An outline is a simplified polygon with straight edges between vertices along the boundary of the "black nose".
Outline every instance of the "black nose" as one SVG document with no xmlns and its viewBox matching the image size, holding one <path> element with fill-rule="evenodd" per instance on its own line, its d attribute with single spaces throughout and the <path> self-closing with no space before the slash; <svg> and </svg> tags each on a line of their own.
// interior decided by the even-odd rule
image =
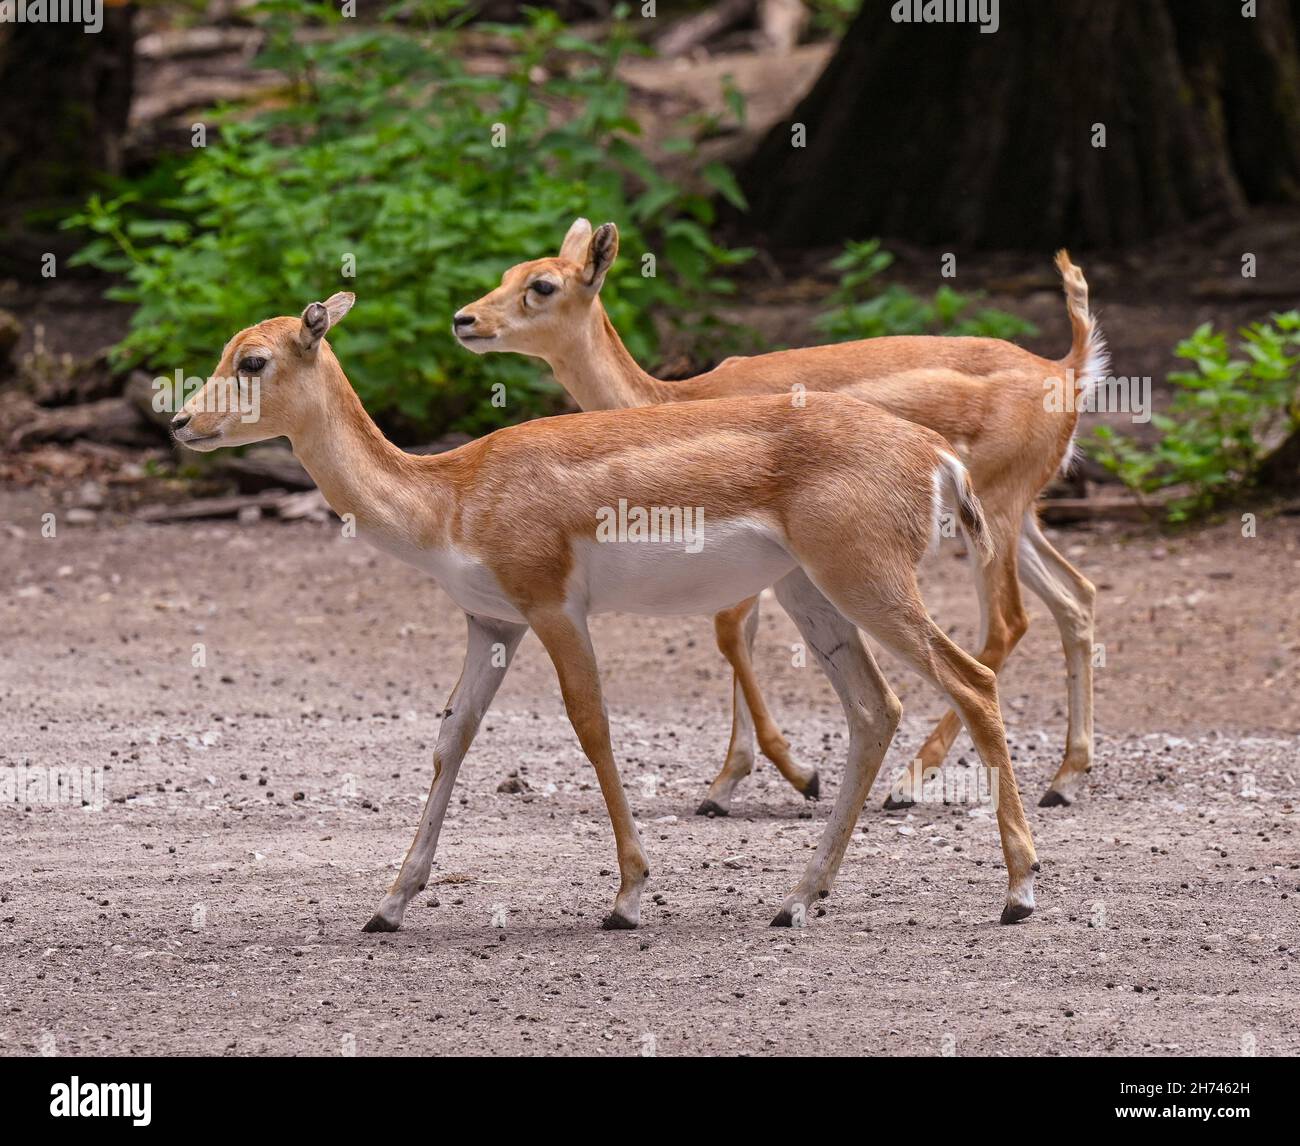
<svg viewBox="0 0 1300 1146">
<path fill-rule="evenodd" d="M 190 421 L 192 417 L 190 413 L 179 412 L 173 418 L 171 422 L 171 426 L 173 430 L 178 430 L 184 428 Z"/>
<path fill-rule="evenodd" d="M 454 315 L 453 320 L 454 327 L 457 329 L 464 327 L 472 326 L 476 321 L 476 317 L 472 314 L 460 312 Z"/>
</svg>

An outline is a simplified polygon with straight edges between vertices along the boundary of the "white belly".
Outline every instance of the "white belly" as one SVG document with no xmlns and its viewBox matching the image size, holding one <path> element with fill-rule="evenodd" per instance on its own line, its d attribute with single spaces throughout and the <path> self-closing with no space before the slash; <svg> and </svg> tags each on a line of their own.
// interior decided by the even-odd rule
<svg viewBox="0 0 1300 1146">
<path fill-rule="evenodd" d="M 506 621 L 523 622 L 524 618 L 507 598 L 492 571 L 479 561 L 456 549 L 423 549 L 404 543 L 394 543 L 362 531 L 361 536 L 371 544 L 432 576 L 459 607 L 467 613 Z"/>
<path fill-rule="evenodd" d="M 623 612 L 651 615 L 712 614 L 735 604 L 778 581 L 797 566 L 772 527 L 757 520 L 737 519 L 716 524 L 705 523 L 701 543 L 689 544 L 682 540 L 583 542 L 577 546 L 570 596 L 575 601 L 585 598 L 588 613 Z"/>
<path fill-rule="evenodd" d="M 656 616 L 712 614 L 733 605 L 775 583 L 797 566 L 772 527 L 756 520 L 738 519 L 717 524 L 708 523 L 697 541 L 581 541 L 575 546 L 573 570 L 568 584 L 568 600 L 588 613 L 622 612 Z M 433 577 L 460 608 L 476 615 L 517 622 L 525 621 L 503 592 L 493 572 L 480 561 L 456 549 L 422 549 L 363 533 L 365 540 Z"/>
</svg>

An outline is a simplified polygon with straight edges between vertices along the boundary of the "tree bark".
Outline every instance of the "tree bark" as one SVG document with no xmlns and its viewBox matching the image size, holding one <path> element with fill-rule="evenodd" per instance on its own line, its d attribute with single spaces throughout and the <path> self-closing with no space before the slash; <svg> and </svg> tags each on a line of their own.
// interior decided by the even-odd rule
<svg viewBox="0 0 1300 1146">
<path fill-rule="evenodd" d="M 1254 18 L 1242 18 L 1239 2 L 1220 3 L 1215 0 L 1178 0 L 1169 3 L 1182 59 L 1204 119 L 1214 126 L 1245 196 L 1249 202 L 1294 202 L 1300 195 L 1300 54 L 1300 4 L 1287 0 L 1259 3 Z"/>
<path fill-rule="evenodd" d="M 104 3 L 102 29 L 93 35 L 66 23 L 0 23 L 0 197 L 6 202 L 28 204 L 85 195 L 94 174 L 119 172 L 133 86 L 134 6 Z"/>
<path fill-rule="evenodd" d="M 1300 431 L 1295 431 L 1271 454 L 1263 461 L 1256 479 L 1260 486 L 1274 492 L 1289 495 L 1300 494 Z"/>
<path fill-rule="evenodd" d="M 1246 18 L 1236 0 L 1001 0 L 998 32 L 982 33 L 974 23 L 896 23 L 891 17 L 895 0 L 867 0 L 817 84 L 785 123 L 775 126 L 739 175 L 751 205 L 750 224 L 780 246 L 883 235 L 921 242 L 1014 248 L 1122 246 L 1202 219 L 1240 217 L 1249 202 L 1293 201 L 1300 197 L 1300 108 L 1295 10 L 1287 0 L 1260 3 L 1257 17 Z M 792 147 L 791 125 L 805 125 L 807 147 Z"/>
</svg>

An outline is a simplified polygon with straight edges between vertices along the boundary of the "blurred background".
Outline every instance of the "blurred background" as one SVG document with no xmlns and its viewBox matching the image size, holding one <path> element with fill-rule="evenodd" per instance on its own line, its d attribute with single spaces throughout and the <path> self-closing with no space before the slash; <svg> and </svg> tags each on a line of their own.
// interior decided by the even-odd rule
<svg viewBox="0 0 1300 1146">
<path fill-rule="evenodd" d="M 208 497 L 213 514 L 249 508 L 237 499 L 311 486 L 284 448 L 174 457 L 152 405 L 154 377 L 206 376 L 234 331 L 346 287 L 361 301 L 334 339 L 351 379 L 386 431 L 407 448 L 440 449 L 500 425 L 567 408 L 545 365 L 511 355 L 469 356 L 451 340 L 449 317 L 518 261 L 554 253 L 573 216 L 618 222 L 623 246 L 603 295 L 616 325 L 642 365 L 670 379 L 708 368 L 726 355 L 894 333 L 981 334 L 1010 338 L 1051 357 L 1064 353 L 1069 333 L 1050 257 L 1066 245 L 1086 271 L 1119 376 L 1150 382 L 1155 418 L 1104 408 L 1084 419 L 1084 459 L 1054 490 L 1048 519 L 1193 520 L 1260 496 L 1289 507 L 1300 492 L 1297 389 L 1300 204 L 1300 4 L 1290 0 L 1007 0 L 970 9 L 984 21 L 931 22 L 944 5 L 872 0 L 565 1 L 561 3 L 177 0 L 105 6 L 98 34 L 67 24 L 0 23 L 0 477 L 10 484 L 66 483 L 88 514 Z"/>
</svg>

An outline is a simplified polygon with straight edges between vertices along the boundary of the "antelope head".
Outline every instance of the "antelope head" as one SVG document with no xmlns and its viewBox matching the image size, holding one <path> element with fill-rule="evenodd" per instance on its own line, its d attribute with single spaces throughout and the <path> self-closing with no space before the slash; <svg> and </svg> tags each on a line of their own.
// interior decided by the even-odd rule
<svg viewBox="0 0 1300 1146">
<path fill-rule="evenodd" d="M 323 302 L 312 302 L 299 318 L 279 317 L 266 320 L 237 333 L 226 345 L 215 371 L 172 418 L 171 427 L 175 440 L 196 451 L 207 452 L 221 447 L 247 444 L 285 435 L 290 436 L 323 411 L 330 389 L 343 375 L 324 336 L 330 327 L 344 317 L 356 299 L 351 292 L 339 292 Z"/>
<path fill-rule="evenodd" d="M 575 331 L 587 331 L 594 317 L 603 321 L 603 311 L 598 302 L 599 291 L 618 252 L 618 230 L 612 222 L 593 229 L 589 221 L 581 217 L 571 225 L 558 255 L 518 264 L 506 271 L 498 288 L 460 310 L 453 316 L 453 332 L 462 345 L 474 352 L 511 351 L 548 359 L 552 353 L 574 338 Z"/>
</svg>

